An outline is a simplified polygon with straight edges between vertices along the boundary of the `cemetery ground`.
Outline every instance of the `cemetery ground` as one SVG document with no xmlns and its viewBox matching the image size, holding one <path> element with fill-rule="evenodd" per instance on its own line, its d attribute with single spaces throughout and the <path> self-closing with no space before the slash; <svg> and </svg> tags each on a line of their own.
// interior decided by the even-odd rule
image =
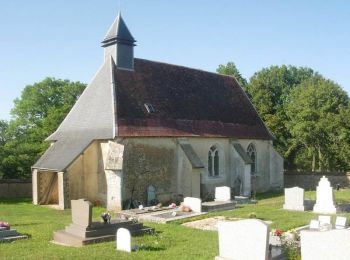
<svg viewBox="0 0 350 260">
<path fill-rule="evenodd" d="M 53 232 L 62 229 L 71 222 L 71 210 L 59 211 L 46 206 L 33 206 L 30 199 L 0 200 L 0 219 L 10 223 L 13 228 L 17 229 L 20 233 L 30 235 L 29 239 L 15 241 L 11 243 L 0 243 L 0 259 L 42 259 L 46 258 L 57 259 L 101 259 L 101 257 L 124 259 L 212 259 L 218 255 L 218 234 L 214 231 L 207 231 L 181 226 L 183 222 L 191 221 L 216 216 L 223 216 L 229 219 L 254 217 L 272 222 L 270 229 L 277 228 L 287 230 L 309 224 L 310 219 L 316 219 L 318 215 L 311 212 L 304 212 L 288 211 L 281 209 L 284 202 L 283 193 L 267 193 L 257 195 L 258 203 L 241 205 L 233 210 L 213 212 L 193 218 L 166 224 L 145 223 L 146 225 L 155 228 L 157 234 L 132 237 L 132 245 L 138 245 L 140 250 L 130 253 L 116 251 L 115 241 L 89 245 L 79 248 L 65 247 L 51 243 Z M 336 203 L 350 202 L 350 190 L 335 191 Z M 94 220 L 100 221 L 100 214 L 106 210 L 100 207 L 93 207 Z M 305 198 L 315 199 L 315 191 L 305 192 Z M 350 218 L 350 213 L 340 215 Z"/>
</svg>

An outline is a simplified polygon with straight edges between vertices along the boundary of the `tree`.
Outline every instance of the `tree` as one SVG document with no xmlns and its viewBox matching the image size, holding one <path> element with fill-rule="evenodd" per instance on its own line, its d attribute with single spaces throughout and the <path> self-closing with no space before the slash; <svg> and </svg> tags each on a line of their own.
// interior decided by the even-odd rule
<svg viewBox="0 0 350 260">
<path fill-rule="evenodd" d="M 4 146 L 6 142 L 6 132 L 8 127 L 8 123 L 6 121 L 2 120 L 0 120 L 0 163 L 4 155 Z M 0 169 L 0 180 L 4 174 L 1 170 L 1 166 Z"/>
<path fill-rule="evenodd" d="M 342 90 L 340 86 L 335 83 L 320 76 L 316 76 L 304 81 L 292 90 L 286 108 L 286 114 L 288 117 L 286 124 L 291 134 L 292 139 L 301 144 L 305 149 L 303 156 L 310 162 L 308 168 L 315 172 L 317 163 L 319 171 L 326 170 L 340 169 L 347 164 L 340 152 L 348 139 L 349 127 L 345 124 L 349 124 L 349 118 L 345 118 L 348 114 L 349 99 L 345 91 Z"/>
<path fill-rule="evenodd" d="M 26 177 L 30 176 L 30 168 L 47 148 L 48 144 L 43 140 L 47 137 L 56 129 L 74 104 L 84 89 L 86 84 L 78 82 L 71 82 L 68 80 L 59 80 L 52 78 L 47 78 L 40 82 L 26 86 L 22 92 L 20 98 L 14 101 L 14 107 L 11 112 L 12 118 L 6 130 L 6 142 L 4 146 L 4 155 L 1 161 L 1 172 L 3 172 L 5 178 L 9 178 Z"/>
<path fill-rule="evenodd" d="M 316 74 L 311 68 L 288 66 L 283 65 L 281 66 L 272 66 L 255 73 L 251 78 L 249 83 L 246 87 L 246 91 L 250 97 L 259 114 L 267 126 L 272 132 L 276 138 L 275 144 L 277 149 L 285 159 L 285 168 L 293 168 L 295 157 L 301 148 L 301 144 L 292 139 L 290 132 L 286 124 L 288 121 L 285 111 L 285 106 L 289 99 L 290 92 L 303 81 L 316 75 Z"/>
<path fill-rule="evenodd" d="M 234 76 L 242 88 L 244 89 L 247 84 L 247 80 L 243 77 L 233 62 L 228 62 L 226 65 L 220 64 L 217 69 L 217 73 L 225 75 Z"/>
</svg>

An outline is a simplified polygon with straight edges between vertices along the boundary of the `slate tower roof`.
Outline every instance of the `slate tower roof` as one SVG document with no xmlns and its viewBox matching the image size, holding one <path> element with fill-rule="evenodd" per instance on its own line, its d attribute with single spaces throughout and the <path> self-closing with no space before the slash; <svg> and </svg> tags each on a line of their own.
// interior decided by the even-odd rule
<svg viewBox="0 0 350 260">
<path fill-rule="evenodd" d="M 119 13 L 117 17 L 111 26 L 102 42 L 102 47 L 104 47 L 113 44 L 117 42 L 121 42 L 125 43 L 134 44 L 136 41 L 130 32 L 123 19 L 120 12 Z"/>
<path fill-rule="evenodd" d="M 185 67 L 141 59 L 134 59 L 133 54 L 134 39 L 122 18 L 120 14 L 113 23 L 102 43 L 105 48 L 105 60 L 102 66 L 56 131 L 47 140 L 53 143 L 32 168 L 44 170 L 63 171 L 95 140 L 108 140 L 121 137 L 220 137 L 242 139 L 256 139 L 269 140 L 273 138 L 248 98 L 234 77 L 227 76 Z M 124 69 L 126 64 L 131 69 Z M 121 65 L 118 67 L 118 59 Z"/>
</svg>

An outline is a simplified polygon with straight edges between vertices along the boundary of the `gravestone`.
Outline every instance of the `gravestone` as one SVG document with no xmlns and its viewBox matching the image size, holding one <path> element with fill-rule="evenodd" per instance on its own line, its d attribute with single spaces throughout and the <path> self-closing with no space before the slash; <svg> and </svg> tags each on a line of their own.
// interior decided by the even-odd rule
<svg viewBox="0 0 350 260">
<path fill-rule="evenodd" d="M 66 229 L 54 232 L 54 237 L 53 242 L 61 245 L 78 247 L 89 244 L 114 240 L 116 237 L 116 233 L 119 228 L 128 228 L 132 234 L 140 234 L 153 231 L 153 229 L 146 227 L 144 227 L 142 223 L 135 223 L 131 220 L 119 218 L 105 222 L 91 222 L 92 214 L 92 204 L 84 199 L 71 200 L 72 212 L 72 223 L 64 228 Z"/>
<path fill-rule="evenodd" d="M 234 182 L 234 194 L 235 196 L 239 196 L 242 195 L 242 182 L 240 177 L 237 177 Z"/>
<path fill-rule="evenodd" d="M 223 259 L 246 260 L 268 260 L 269 232 L 269 226 L 261 220 L 253 219 L 245 219 L 247 220 L 233 221 L 232 222 L 226 221 L 222 221 L 218 222 L 219 248 L 219 254 L 221 254 L 214 259 L 218 260 Z"/>
<path fill-rule="evenodd" d="M 345 230 L 332 230 L 321 232 L 323 231 L 310 231 L 304 230 L 300 232 L 301 238 L 301 256 L 303 260 L 327 260 L 331 259 L 342 260 L 350 260 L 350 230 L 343 229 Z"/>
<path fill-rule="evenodd" d="M 319 220 L 311 220 L 309 225 L 309 229 L 314 230 L 319 230 L 320 226 L 320 224 Z"/>
<path fill-rule="evenodd" d="M 155 202 L 156 198 L 156 190 L 154 186 L 153 185 L 149 185 L 151 186 L 148 186 L 147 191 L 147 204 L 150 205 L 154 202 Z"/>
<path fill-rule="evenodd" d="M 316 195 L 316 204 L 314 205 L 313 212 L 317 213 L 330 214 L 334 214 L 336 213 L 336 209 L 334 203 L 334 199 L 333 190 L 328 180 L 324 175 L 320 180 L 317 188 Z"/>
<path fill-rule="evenodd" d="M 116 246 L 117 250 L 129 252 L 131 252 L 131 235 L 129 230 L 125 228 L 120 228 L 117 230 L 116 239 Z"/>
<path fill-rule="evenodd" d="M 28 236 L 27 235 L 23 235 L 19 233 L 14 229 L 11 229 L 7 222 L 2 222 L 0 223 L 4 223 L 8 226 L 0 226 L 0 242 L 8 242 L 19 239 L 28 238 Z"/>
<path fill-rule="evenodd" d="M 292 188 L 285 188 L 285 202 L 283 206 L 283 209 L 290 210 L 304 211 L 305 207 L 304 206 L 304 189 L 298 187 L 294 187 Z"/>
<path fill-rule="evenodd" d="M 194 212 L 198 212 L 198 213 L 202 212 L 202 203 L 201 199 L 192 197 L 185 197 L 184 200 L 183 205 L 188 207 Z"/>
<path fill-rule="evenodd" d="M 231 188 L 226 186 L 221 186 L 223 187 L 216 187 L 215 190 L 215 201 L 231 201 Z"/>
<path fill-rule="evenodd" d="M 338 229 L 345 229 L 346 225 L 346 219 L 347 221 L 346 217 L 342 217 L 338 216 L 336 217 L 335 228 Z"/>
<path fill-rule="evenodd" d="M 78 200 L 73 200 L 71 201 L 72 219 L 72 223 L 83 227 L 88 227 L 91 225 L 92 219 L 92 206 L 91 202 L 90 202 L 85 199 L 80 199 Z"/>
<path fill-rule="evenodd" d="M 320 223 L 320 225 L 330 225 L 331 223 L 331 216 L 320 215 L 318 218 L 318 219 Z"/>
</svg>

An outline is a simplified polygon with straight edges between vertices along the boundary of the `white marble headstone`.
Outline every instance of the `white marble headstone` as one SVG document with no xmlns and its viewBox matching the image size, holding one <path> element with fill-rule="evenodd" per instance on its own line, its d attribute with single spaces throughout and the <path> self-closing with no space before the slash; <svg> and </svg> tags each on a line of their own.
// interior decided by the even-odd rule
<svg viewBox="0 0 350 260">
<path fill-rule="evenodd" d="M 221 186 L 223 187 L 216 187 L 215 190 L 215 201 L 231 201 L 231 188 L 226 186 Z"/>
<path fill-rule="evenodd" d="M 183 205 L 188 207 L 194 212 L 202 212 L 202 207 L 201 203 L 202 203 L 201 199 L 193 197 L 185 197 L 184 200 Z"/>
<path fill-rule="evenodd" d="M 116 239 L 116 246 L 117 250 L 129 252 L 131 252 L 131 235 L 129 230 L 124 228 L 120 228 L 117 230 Z"/>
<path fill-rule="evenodd" d="M 269 234 L 269 226 L 261 220 L 253 219 L 245 219 L 247 220 L 233 221 L 219 221 L 218 224 L 219 246 L 219 252 L 220 256 L 215 259 L 224 259 L 247 260 L 266 260 L 268 256 Z"/>
<path fill-rule="evenodd" d="M 333 190 L 328 180 L 324 175 L 320 180 L 317 188 L 316 195 L 316 204 L 314 205 L 313 212 L 317 213 L 330 214 L 335 214 L 336 212 L 336 207 L 335 209 Z"/>
<path fill-rule="evenodd" d="M 337 216 L 336 218 L 335 227 L 337 229 L 344 229 L 346 226 L 346 219 L 347 221 L 346 217 Z"/>
<path fill-rule="evenodd" d="M 298 187 L 294 187 L 292 188 L 285 188 L 285 202 L 283 206 L 283 209 L 290 210 L 304 211 L 304 189 Z"/>
<path fill-rule="evenodd" d="M 323 232 L 318 230 L 318 232 L 305 230 L 301 231 L 301 256 L 303 260 L 327 260 L 331 259 L 342 260 L 350 260 L 350 239 L 349 230 L 343 229 L 345 230 L 331 230 Z"/>
<path fill-rule="evenodd" d="M 320 215 L 318 218 L 318 219 L 320 223 L 320 225 L 330 225 L 331 223 L 331 216 Z"/>
<path fill-rule="evenodd" d="M 311 220 L 309 225 L 309 229 L 318 230 L 319 230 L 320 226 L 320 222 L 317 220 Z"/>
</svg>

